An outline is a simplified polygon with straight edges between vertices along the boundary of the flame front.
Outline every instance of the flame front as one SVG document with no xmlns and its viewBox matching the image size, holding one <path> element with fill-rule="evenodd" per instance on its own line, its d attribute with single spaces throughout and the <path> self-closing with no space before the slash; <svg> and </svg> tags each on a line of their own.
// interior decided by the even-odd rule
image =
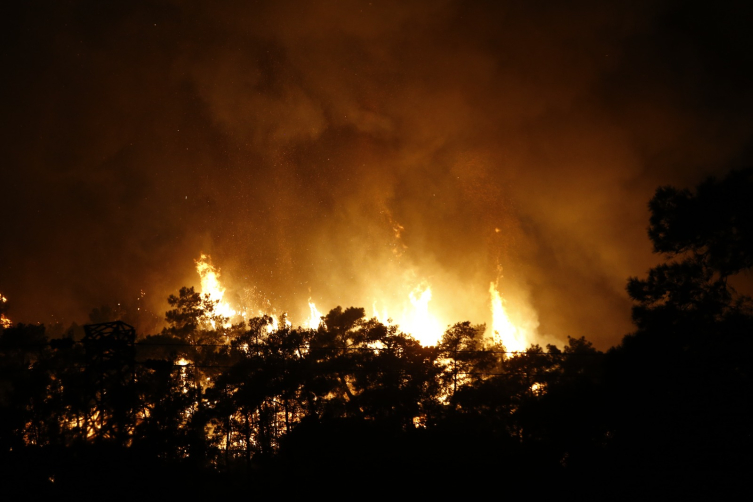
<svg viewBox="0 0 753 502">
<path fill-rule="evenodd" d="M 431 312 L 430 305 L 433 296 L 431 285 L 424 281 L 410 290 L 405 301 L 398 303 L 396 309 L 394 303 L 388 306 L 374 299 L 373 306 L 374 318 L 385 324 L 397 324 L 403 332 L 408 333 L 425 346 L 436 345 L 441 339 L 444 331 L 440 320 Z M 216 302 L 215 313 L 227 318 L 245 316 L 247 312 L 254 312 L 258 310 L 259 315 L 268 315 L 271 320 L 266 329 L 272 332 L 284 327 L 293 327 L 286 313 L 275 315 L 268 300 L 263 308 L 258 308 L 257 301 L 250 305 L 232 307 L 225 299 L 225 289 L 220 282 L 220 271 L 213 266 L 209 256 L 203 254 L 196 262 L 196 269 L 201 279 L 201 293 L 209 295 L 210 300 Z M 499 292 L 497 282 L 491 282 L 489 288 L 492 319 L 492 335 L 495 341 L 501 343 L 508 351 L 515 352 L 525 351 L 528 344 L 528 335 L 526 330 L 516 326 L 509 318 L 505 305 L 506 301 Z M 309 297 L 308 304 L 309 315 L 301 324 L 308 329 L 317 329 L 321 324 L 323 315 Z"/>
<path fill-rule="evenodd" d="M 491 282 L 489 290 L 491 297 L 492 325 L 493 334 L 495 341 L 499 342 L 509 351 L 516 352 L 525 351 L 527 346 L 526 339 L 526 335 L 522 329 L 516 328 L 510 320 L 504 305 L 505 301 L 502 297 L 498 290 L 496 282 Z"/>
</svg>

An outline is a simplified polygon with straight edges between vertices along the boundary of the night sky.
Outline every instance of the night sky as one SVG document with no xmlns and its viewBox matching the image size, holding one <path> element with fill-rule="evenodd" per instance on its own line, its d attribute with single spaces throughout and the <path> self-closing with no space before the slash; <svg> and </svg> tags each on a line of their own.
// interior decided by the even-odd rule
<svg viewBox="0 0 753 502">
<path fill-rule="evenodd" d="M 0 188 L 0 292 L 8 298 L 8 317 L 17 322 L 86 322 L 92 308 L 120 303 L 162 319 L 168 295 L 198 283 L 193 260 L 210 253 L 233 299 L 253 294 L 295 318 L 306 313 L 309 296 L 323 312 L 337 305 L 372 307 L 373 302 L 404 296 L 417 283 L 431 284 L 434 305 L 446 321 L 489 322 L 488 283 L 498 280 L 512 318 L 537 330 L 541 344 L 583 335 L 604 349 L 632 330 L 626 281 L 660 262 L 647 237 L 648 201 L 659 184 L 691 187 L 709 176 L 750 165 L 753 125 L 753 17 L 748 3 L 664 1 L 609 2 L 463 1 L 84 1 L 20 2 L 3 10 L 0 52 Z M 145 316 L 140 329 L 160 329 Z"/>
</svg>

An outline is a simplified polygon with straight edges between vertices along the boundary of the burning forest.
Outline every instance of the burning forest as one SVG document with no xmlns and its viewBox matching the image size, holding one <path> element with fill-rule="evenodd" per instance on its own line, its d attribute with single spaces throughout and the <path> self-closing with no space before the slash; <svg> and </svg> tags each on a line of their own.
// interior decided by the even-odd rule
<svg viewBox="0 0 753 502">
<path fill-rule="evenodd" d="M 447 326 L 439 338 L 415 337 L 390 316 L 386 322 L 362 308 L 337 306 L 323 315 L 310 300 L 308 316 L 296 320 L 267 301 L 231 304 L 219 270 L 205 254 L 195 261 L 200 290 L 188 286 L 169 296 L 164 328 L 159 333 L 139 336 L 131 325 L 119 320 L 70 327 L 62 337 L 49 338 L 43 325 L 4 322 L 0 328 L 1 444 L 16 486 L 50 494 L 75 493 L 88 497 L 112 487 L 135 495 L 143 486 L 178 487 L 188 493 L 236 495 L 250 489 L 262 494 L 277 494 L 280 485 L 295 479 L 285 493 L 305 496 L 311 485 L 337 471 L 341 487 L 357 491 L 378 478 L 384 482 L 376 491 L 418 487 L 452 462 L 452 479 L 423 489 L 481 494 L 496 479 L 524 480 L 520 490 L 542 475 L 558 481 L 541 492 L 598 498 L 616 486 L 627 500 L 669 488 L 684 493 L 703 489 L 707 494 L 736 492 L 746 463 L 753 364 L 747 350 L 728 351 L 730 344 L 743 348 L 751 346 L 753 300 L 730 285 L 753 265 L 750 221 L 741 218 L 753 201 L 753 171 L 744 169 L 719 180 L 709 179 L 692 191 L 660 186 L 651 201 L 650 236 L 658 252 L 668 253 L 673 259 L 652 269 L 646 279 L 629 279 L 636 331 L 605 354 L 584 338 L 570 338 L 565 346 L 526 344 L 525 333 L 507 318 L 497 284 L 489 284 L 492 329 L 466 321 Z M 407 320 L 432 329 L 429 287 L 411 295 Z M 686 479 L 687 471 L 708 476 L 699 482 Z M 128 484 L 124 469 L 139 482 Z M 720 454 L 727 456 L 719 470 Z"/>
<path fill-rule="evenodd" d="M 0 203 L 0 484 L 10 498 L 133 496 L 311 495 L 313 486 L 354 494 L 419 488 L 424 494 L 504 495 L 594 499 L 730 498 L 750 471 L 752 293 L 753 103 L 751 8 L 733 1 L 708 4 L 655 0 L 624 4 L 579 0 L 555 3 L 471 0 L 299 0 L 218 2 L 45 0 L 11 5 L 3 17 Z"/>
</svg>

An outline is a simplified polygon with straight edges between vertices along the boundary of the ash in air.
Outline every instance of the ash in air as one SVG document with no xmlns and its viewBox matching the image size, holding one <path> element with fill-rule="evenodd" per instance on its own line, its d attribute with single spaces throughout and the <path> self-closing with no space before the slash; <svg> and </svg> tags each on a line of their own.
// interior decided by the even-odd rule
<svg viewBox="0 0 753 502">
<path fill-rule="evenodd" d="M 21 2 L 3 15 L 2 88 L 2 186 L 3 244 L 0 248 L 0 290 L 9 301 L 4 315 L 16 322 L 85 322 L 92 308 L 127 306 L 138 312 L 165 312 L 167 296 L 197 282 L 194 260 L 205 252 L 222 271 L 227 301 L 253 296 L 302 320 L 310 316 L 310 303 L 320 310 L 352 305 L 397 318 L 405 311 L 434 316 L 441 327 L 463 320 L 497 326 L 491 305 L 504 305 L 514 328 L 529 330 L 541 342 L 585 335 L 603 349 L 631 330 L 626 278 L 641 275 L 658 261 L 646 236 L 647 202 L 658 185 L 693 186 L 703 178 L 749 164 L 752 119 L 750 33 L 742 7 L 649 1 L 617 6 L 589 0 L 547 6 L 526 2 L 409 1 L 176 3 L 170 1 L 74 2 Z M 144 313 L 142 331 L 159 330 L 153 322 Z"/>
</svg>

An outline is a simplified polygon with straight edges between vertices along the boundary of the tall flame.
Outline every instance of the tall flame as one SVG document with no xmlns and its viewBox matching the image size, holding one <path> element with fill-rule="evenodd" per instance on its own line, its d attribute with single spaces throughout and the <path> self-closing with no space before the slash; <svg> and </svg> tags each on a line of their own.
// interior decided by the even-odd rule
<svg viewBox="0 0 753 502">
<path fill-rule="evenodd" d="M 424 289 L 420 284 L 409 295 L 410 302 L 413 307 L 413 311 L 408 314 L 405 318 L 402 325 L 404 331 L 411 334 L 415 338 L 424 346 L 436 345 L 441 338 L 443 333 L 442 327 L 438 320 L 429 312 L 429 303 L 432 298 L 432 293 L 431 288 L 428 284 Z"/>
<path fill-rule="evenodd" d="M 429 303 L 432 298 L 431 286 L 419 284 L 407 295 L 412 308 L 403 307 L 401 316 L 393 320 L 385 306 L 380 313 L 375 300 L 373 304 L 374 317 L 383 324 L 397 324 L 403 332 L 409 334 L 425 346 L 435 345 L 440 341 L 443 334 L 443 330 L 440 322 L 429 310 Z"/>
<path fill-rule="evenodd" d="M 498 291 L 496 282 L 491 282 L 489 290 L 491 297 L 492 327 L 495 341 L 502 343 L 506 350 L 514 352 L 525 351 L 527 347 L 526 334 L 522 329 L 516 328 L 510 320 L 504 305 L 506 302 Z"/>
<path fill-rule="evenodd" d="M 201 293 L 209 295 L 210 300 L 216 303 L 214 313 L 229 319 L 242 314 L 234 309 L 227 303 L 223 299 L 226 290 L 219 282 L 220 271 L 213 266 L 211 262 L 211 258 L 207 255 L 201 254 L 200 259 L 196 261 L 196 269 L 201 279 Z"/>
<path fill-rule="evenodd" d="M 310 316 L 306 324 L 308 328 L 313 329 L 317 329 L 322 321 L 322 314 L 318 310 L 313 302 L 309 299 L 308 303 L 310 311 Z"/>
</svg>

